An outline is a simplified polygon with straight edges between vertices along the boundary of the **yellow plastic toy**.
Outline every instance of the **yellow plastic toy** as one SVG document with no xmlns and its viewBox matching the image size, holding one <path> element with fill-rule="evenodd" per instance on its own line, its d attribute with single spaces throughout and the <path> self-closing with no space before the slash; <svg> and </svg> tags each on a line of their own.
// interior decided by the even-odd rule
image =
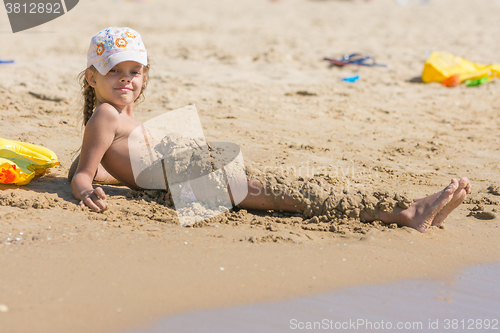
<svg viewBox="0 0 500 333">
<path fill-rule="evenodd" d="M 27 184 L 37 175 L 43 174 L 47 168 L 51 168 L 59 164 L 58 159 L 55 153 L 49 149 L 39 146 L 27 143 L 0 138 L 0 183 L 7 184 L 23 185 Z"/>
<path fill-rule="evenodd" d="M 432 53 L 426 61 L 424 65 L 422 76 L 422 81 L 426 83 L 433 82 L 442 82 L 446 79 L 456 74 L 460 75 L 460 81 L 480 79 L 486 77 L 490 79 L 497 76 L 500 76 L 500 64 L 486 65 L 472 62 L 444 51 Z"/>
</svg>

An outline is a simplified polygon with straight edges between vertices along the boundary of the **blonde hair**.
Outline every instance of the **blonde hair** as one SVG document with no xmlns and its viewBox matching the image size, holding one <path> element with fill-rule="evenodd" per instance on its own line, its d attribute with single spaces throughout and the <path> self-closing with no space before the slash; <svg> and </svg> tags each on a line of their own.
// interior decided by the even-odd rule
<svg viewBox="0 0 500 333">
<path fill-rule="evenodd" d="M 83 126 L 85 126 L 91 117 L 93 113 L 96 106 L 96 97 L 95 90 L 88 82 L 85 76 L 85 70 L 78 74 L 77 78 L 79 83 L 80 83 L 83 100 L 83 106 L 82 110 L 83 118 Z M 144 76 L 144 80 L 142 88 L 138 98 L 133 102 L 138 104 L 144 101 L 145 97 L 145 91 L 147 87 L 149 80 L 150 62 L 148 57 L 148 65 L 143 67 Z M 97 71 L 94 66 L 88 68 L 93 71 Z"/>
</svg>

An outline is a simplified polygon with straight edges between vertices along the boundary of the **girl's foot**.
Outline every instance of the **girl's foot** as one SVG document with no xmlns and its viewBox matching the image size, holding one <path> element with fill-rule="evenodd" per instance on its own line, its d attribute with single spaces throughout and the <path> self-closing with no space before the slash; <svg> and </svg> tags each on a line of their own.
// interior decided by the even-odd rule
<svg viewBox="0 0 500 333">
<path fill-rule="evenodd" d="M 448 215 L 464 201 L 467 195 L 471 192 L 471 188 L 469 180 L 464 177 L 459 181 L 459 186 L 453 195 L 451 200 L 435 217 L 432 223 L 432 226 L 440 226 L 444 221 Z"/>
<path fill-rule="evenodd" d="M 394 213 L 390 213 L 379 211 L 379 219 L 386 223 L 396 223 L 400 226 L 406 226 L 411 227 L 421 232 L 427 232 L 433 222 L 441 223 L 448 214 L 453 210 L 465 199 L 461 193 L 463 191 L 467 194 L 470 190 L 470 186 L 467 179 L 463 178 L 460 183 L 457 179 L 452 179 L 450 184 L 441 191 L 421 199 L 416 199 L 408 209 L 395 208 Z M 372 221 L 376 219 L 365 213 L 365 220 Z M 438 214 L 445 208 L 446 208 L 441 215 Z"/>
<path fill-rule="evenodd" d="M 457 202 L 459 201 L 461 197 L 459 189 L 460 186 L 464 185 L 463 189 L 468 181 L 462 181 L 461 185 L 456 179 L 452 179 L 451 183 L 443 190 L 427 197 L 415 200 L 410 207 L 395 214 L 395 221 L 398 225 L 411 227 L 421 232 L 427 232 L 437 215 L 446 207 L 446 211 L 438 218 L 441 222 L 450 212 L 458 206 Z M 455 198 L 455 193 L 459 193 Z"/>
</svg>

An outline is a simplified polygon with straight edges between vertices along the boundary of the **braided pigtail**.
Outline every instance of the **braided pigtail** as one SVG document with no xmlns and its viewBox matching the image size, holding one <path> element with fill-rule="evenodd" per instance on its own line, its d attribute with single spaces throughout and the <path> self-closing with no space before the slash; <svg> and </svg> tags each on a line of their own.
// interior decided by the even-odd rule
<svg viewBox="0 0 500 333">
<path fill-rule="evenodd" d="M 91 86 L 89 84 L 85 77 L 85 71 L 82 71 L 78 76 L 78 80 L 81 86 L 82 91 L 83 103 L 82 114 L 83 112 L 83 125 L 85 126 L 92 115 L 94 111 L 96 103 L 96 96 L 94 88 Z"/>
<path fill-rule="evenodd" d="M 92 115 L 95 107 L 95 93 L 94 88 L 90 86 L 86 80 L 85 79 L 85 83 L 83 91 L 84 102 L 83 113 L 83 120 L 85 126 Z"/>
</svg>

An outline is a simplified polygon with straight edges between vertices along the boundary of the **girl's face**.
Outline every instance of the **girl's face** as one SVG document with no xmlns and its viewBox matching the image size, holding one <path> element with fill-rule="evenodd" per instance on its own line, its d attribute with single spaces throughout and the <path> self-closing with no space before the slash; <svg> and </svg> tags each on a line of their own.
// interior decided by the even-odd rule
<svg viewBox="0 0 500 333">
<path fill-rule="evenodd" d="M 95 88 L 97 100 L 102 103 L 109 103 L 112 105 L 121 107 L 133 104 L 140 94 L 144 81 L 144 76 L 143 65 L 133 61 L 125 61 L 114 66 L 106 75 L 102 75 L 97 71 L 90 71 L 93 73 L 86 78 L 90 85 Z"/>
</svg>

